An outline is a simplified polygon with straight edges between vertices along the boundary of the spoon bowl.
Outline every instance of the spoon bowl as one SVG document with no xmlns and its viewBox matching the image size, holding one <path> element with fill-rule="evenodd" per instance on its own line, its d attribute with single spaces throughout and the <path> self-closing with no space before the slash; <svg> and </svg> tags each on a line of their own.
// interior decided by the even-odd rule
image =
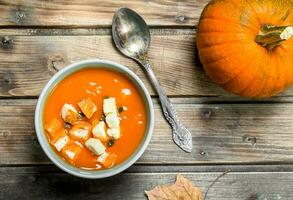
<svg viewBox="0 0 293 200">
<path fill-rule="evenodd" d="M 150 42 L 150 34 L 149 29 L 145 21 L 134 11 L 127 8 L 120 8 L 115 14 L 113 18 L 112 34 L 114 42 L 118 49 L 125 55 L 134 59 L 138 60 L 142 55 L 146 54 L 149 48 Z"/>
</svg>

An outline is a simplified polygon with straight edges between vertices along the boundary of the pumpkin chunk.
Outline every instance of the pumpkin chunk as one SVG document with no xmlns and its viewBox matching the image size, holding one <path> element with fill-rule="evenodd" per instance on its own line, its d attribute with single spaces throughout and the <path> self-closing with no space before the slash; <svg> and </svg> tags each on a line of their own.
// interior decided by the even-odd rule
<svg viewBox="0 0 293 200">
<path fill-rule="evenodd" d="M 62 129 L 62 124 L 57 118 L 53 118 L 49 123 L 45 124 L 45 130 L 50 134 L 52 134 Z"/>
<path fill-rule="evenodd" d="M 64 135 L 67 135 L 67 130 L 65 129 L 61 129 L 61 130 L 54 132 L 50 133 L 49 136 L 50 141 L 53 145 L 59 138 L 66 136 Z"/>
<path fill-rule="evenodd" d="M 97 111 L 97 107 L 91 98 L 87 98 L 85 99 L 84 99 L 78 103 L 78 105 L 81 110 L 89 120 L 96 111 Z"/>
<path fill-rule="evenodd" d="M 98 157 L 97 162 L 98 162 L 104 166 L 106 168 L 111 168 L 114 164 L 117 158 L 117 155 L 113 153 L 108 152 L 110 153 L 108 153 L 106 152 L 104 153 Z"/>
<path fill-rule="evenodd" d="M 69 144 L 64 147 L 61 152 L 63 156 L 66 160 L 72 164 L 76 163 L 75 162 L 75 161 L 82 150 L 82 146 L 81 146 L 74 142 L 73 142 Z"/>
</svg>

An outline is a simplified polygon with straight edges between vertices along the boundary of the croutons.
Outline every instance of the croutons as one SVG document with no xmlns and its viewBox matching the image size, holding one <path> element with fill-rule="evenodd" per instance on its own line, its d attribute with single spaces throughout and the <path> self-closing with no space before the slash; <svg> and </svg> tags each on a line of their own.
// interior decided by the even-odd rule
<svg viewBox="0 0 293 200">
<path fill-rule="evenodd" d="M 87 98 L 85 99 L 84 99 L 78 103 L 78 105 L 81 110 L 88 119 L 90 119 L 95 112 L 97 111 L 97 107 L 91 98 Z"/>
<path fill-rule="evenodd" d="M 122 107 L 117 111 L 116 99 L 112 97 L 104 99 L 103 104 L 103 110 L 104 114 L 100 120 L 95 114 L 98 108 L 91 98 L 85 98 L 78 103 L 79 111 L 71 104 L 65 103 L 61 110 L 61 116 L 65 123 L 65 126 L 60 119 L 56 118 L 52 119 L 49 123 L 45 124 L 45 128 L 48 133 L 48 138 L 52 146 L 59 152 L 61 152 L 62 157 L 67 161 L 73 165 L 79 166 L 83 161 L 83 159 L 91 158 L 96 166 L 96 169 L 105 168 L 111 168 L 115 163 L 117 159 L 117 155 L 107 151 L 106 147 L 111 147 L 115 144 L 115 140 L 120 138 L 120 122 L 119 113 L 125 110 Z M 93 155 L 87 155 L 90 151 Z"/>
<path fill-rule="evenodd" d="M 71 124 L 74 124 L 78 119 L 78 114 L 77 110 L 72 106 L 74 105 L 69 104 L 65 103 L 67 104 L 64 104 L 61 110 L 61 116 L 65 122 L 67 122 Z"/>
<path fill-rule="evenodd" d="M 61 130 L 54 132 L 52 132 L 49 136 L 50 142 L 53 144 L 60 138 L 65 136 L 68 132 L 66 129 L 61 129 Z"/>
<path fill-rule="evenodd" d="M 109 128 L 119 128 L 120 122 L 120 120 L 116 113 L 110 113 L 106 115 L 106 121 Z"/>
<path fill-rule="evenodd" d="M 73 142 L 69 144 L 64 147 L 61 152 L 64 158 L 69 162 L 73 164 L 74 164 L 75 161 L 82 150 L 82 147 L 76 143 L 74 142 Z"/>
<path fill-rule="evenodd" d="M 89 123 L 85 122 L 80 122 L 76 124 L 75 124 L 71 129 L 69 132 L 70 136 L 74 139 L 83 141 L 87 140 L 90 136 L 91 126 Z"/>
<path fill-rule="evenodd" d="M 103 101 L 103 111 L 105 115 L 110 114 L 108 113 L 113 113 L 117 114 L 116 102 L 115 98 L 111 97 L 109 98 L 105 98 Z"/>
<path fill-rule="evenodd" d="M 105 153 L 102 154 L 98 157 L 97 162 L 98 162 L 103 165 L 103 167 L 107 168 L 111 168 L 114 164 L 117 158 L 117 155 L 113 153 L 108 152 L 110 153 L 105 152 Z"/>
<path fill-rule="evenodd" d="M 119 139 L 120 137 L 120 129 L 118 128 L 109 128 L 107 131 L 107 133 L 109 136 L 114 138 L 115 139 Z"/>
<path fill-rule="evenodd" d="M 107 141 L 108 139 L 108 137 L 105 130 L 106 126 L 104 122 L 105 121 L 99 121 L 94 127 L 92 130 L 93 135 L 96 139 L 97 138 L 103 142 Z"/>
<path fill-rule="evenodd" d="M 99 139 L 93 138 L 91 138 L 87 140 L 85 144 L 88 149 L 93 153 L 96 155 L 100 155 L 104 153 L 105 153 L 106 148 L 105 147 Z"/>
<path fill-rule="evenodd" d="M 65 146 L 69 141 L 69 137 L 66 135 L 60 138 L 53 144 L 57 151 L 60 152 Z"/>
<path fill-rule="evenodd" d="M 62 129 L 63 127 L 62 128 L 62 123 L 57 118 L 53 118 L 49 123 L 45 124 L 45 130 L 50 134 L 52 134 Z"/>
<path fill-rule="evenodd" d="M 115 98 L 111 98 L 104 99 L 103 106 L 104 106 L 103 108 L 105 116 L 105 120 L 109 128 L 107 131 L 107 133 L 110 137 L 114 137 L 116 139 L 120 138 L 120 120 L 118 116 Z"/>
</svg>

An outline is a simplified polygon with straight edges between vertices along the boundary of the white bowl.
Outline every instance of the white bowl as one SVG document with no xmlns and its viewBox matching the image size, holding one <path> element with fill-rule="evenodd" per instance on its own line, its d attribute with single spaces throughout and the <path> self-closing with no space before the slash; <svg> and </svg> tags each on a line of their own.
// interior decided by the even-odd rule
<svg viewBox="0 0 293 200">
<path fill-rule="evenodd" d="M 68 173 L 79 177 L 93 179 L 103 178 L 112 176 L 121 172 L 128 168 L 138 160 L 141 156 L 147 147 L 150 141 L 153 130 L 154 124 L 154 111 L 152 101 L 150 96 L 146 88 L 141 80 L 130 70 L 126 67 L 120 64 L 111 61 L 95 59 L 86 60 L 74 63 L 64 68 L 54 75 L 46 85 L 40 95 L 35 112 L 35 128 L 38 140 L 42 148 L 51 161 L 61 169 Z M 49 95 L 56 85 L 66 77 L 75 72 L 85 68 L 105 68 L 119 72 L 129 78 L 129 79 L 137 88 L 144 102 L 147 113 L 147 124 L 145 133 L 143 138 L 140 144 L 132 155 L 128 159 L 121 163 L 111 168 L 98 171 L 90 170 L 86 170 L 75 167 L 69 164 L 57 155 L 52 148 L 49 143 L 47 139 L 43 124 L 43 118 L 44 106 Z"/>
</svg>

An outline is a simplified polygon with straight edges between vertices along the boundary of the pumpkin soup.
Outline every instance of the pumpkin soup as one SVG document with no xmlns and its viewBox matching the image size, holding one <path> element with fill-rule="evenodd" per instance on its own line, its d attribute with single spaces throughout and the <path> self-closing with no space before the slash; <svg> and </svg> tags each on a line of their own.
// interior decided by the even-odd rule
<svg viewBox="0 0 293 200">
<path fill-rule="evenodd" d="M 69 75 L 56 86 L 47 99 L 44 109 L 44 114 L 43 118 L 45 131 L 49 142 L 56 153 L 63 159 L 72 165 L 83 169 L 94 170 L 99 170 L 112 167 L 122 162 L 132 155 L 142 140 L 146 129 L 147 119 L 144 103 L 135 85 L 123 75 L 114 71 L 102 68 L 97 69 L 91 68 L 86 68 Z"/>
</svg>

